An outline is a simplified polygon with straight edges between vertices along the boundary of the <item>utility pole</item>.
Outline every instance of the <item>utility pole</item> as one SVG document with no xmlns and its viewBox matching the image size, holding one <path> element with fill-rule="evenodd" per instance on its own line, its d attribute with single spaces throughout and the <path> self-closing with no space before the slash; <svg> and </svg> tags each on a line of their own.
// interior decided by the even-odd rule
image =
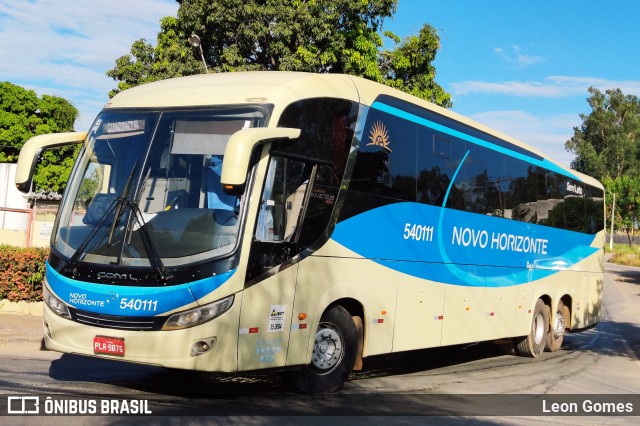
<svg viewBox="0 0 640 426">
<path fill-rule="evenodd" d="M 614 250 L 613 249 L 613 239 L 614 225 L 614 221 L 615 203 L 616 195 L 617 194 L 613 193 L 613 200 L 611 218 L 611 222 L 610 241 L 610 251 Z"/>
</svg>

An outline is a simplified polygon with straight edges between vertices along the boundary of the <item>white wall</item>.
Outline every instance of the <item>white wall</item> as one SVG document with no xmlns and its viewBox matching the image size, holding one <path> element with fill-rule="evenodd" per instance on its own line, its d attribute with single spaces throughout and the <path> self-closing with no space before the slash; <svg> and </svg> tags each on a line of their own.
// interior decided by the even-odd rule
<svg viewBox="0 0 640 426">
<path fill-rule="evenodd" d="M 15 184 L 15 175 L 17 168 L 17 164 L 7 163 L 0 163 L 0 207 L 19 209 L 27 209 L 29 208 L 27 199 L 25 195 L 17 190 Z M 8 212 L 0 211 L 0 229 L 22 231 L 26 231 L 28 222 L 28 216 L 22 213 Z"/>
</svg>

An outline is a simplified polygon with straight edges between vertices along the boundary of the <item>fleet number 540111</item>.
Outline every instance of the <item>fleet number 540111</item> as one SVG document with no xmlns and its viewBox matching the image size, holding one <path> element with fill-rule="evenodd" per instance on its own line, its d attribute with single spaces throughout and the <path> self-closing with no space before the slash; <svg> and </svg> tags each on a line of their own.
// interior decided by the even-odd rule
<svg viewBox="0 0 640 426">
<path fill-rule="evenodd" d="M 129 309 L 137 311 L 148 311 L 155 312 L 157 309 L 157 300 L 152 300 L 136 299 L 134 298 L 130 299 L 126 298 L 122 298 L 120 301 L 120 309 Z"/>
<path fill-rule="evenodd" d="M 433 240 L 434 228 L 433 226 L 429 226 L 416 224 L 406 223 L 405 225 L 403 238 L 406 240 L 410 239 L 416 241 L 424 241 L 429 242 Z"/>
</svg>

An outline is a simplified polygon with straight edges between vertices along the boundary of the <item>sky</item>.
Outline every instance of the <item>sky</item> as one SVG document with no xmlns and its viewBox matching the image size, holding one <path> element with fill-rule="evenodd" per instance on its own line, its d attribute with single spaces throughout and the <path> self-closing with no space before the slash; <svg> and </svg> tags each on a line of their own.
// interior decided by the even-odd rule
<svg viewBox="0 0 640 426">
<path fill-rule="evenodd" d="M 404 38 L 418 33 L 423 24 L 428 23 L 438 30 L 442 43 L 435 62 L 437 82 L 453 96 L 453 110 L 532 145 L 562 164 L 569 165 L 574 156 L 563 147 L 581 121 L 580 114 L 589 114 L 587 89 L 592 86 L 602 90 L 619 88 L 626 94 L 640 95 L 640 25 L 636 22 L 640 12 L 640 0 L 597 1 L 593 0 L 400 0 L 394 17 L 385 21 L 383 30 L 389 30 Z M 118 84 L 104 74 L 115 65 L 116 58 L 128 53 L 134 40 L 143 38 L 155 45 L 162 16 L 176 16 L 178 5 L 172 0 L 0 0 L 0 79 L 33 90 L 39 95 L 57 95 L 69 100 L 80 112 L 75 128 L 80 131 L 88 130 L 94 118 L 108 99 L 108 92 Z"/>
</svg>

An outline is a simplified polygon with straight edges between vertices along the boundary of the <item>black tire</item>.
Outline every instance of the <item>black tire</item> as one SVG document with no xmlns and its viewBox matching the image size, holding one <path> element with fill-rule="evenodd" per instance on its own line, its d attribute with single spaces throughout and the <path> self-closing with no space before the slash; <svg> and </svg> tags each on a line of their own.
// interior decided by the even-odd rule
<svg viewBox="0 0 640 426">
<path fill-rule="evenodd" d="M 533 314 L 531 328 L 529 335 L 523 337 L 518 339 L 516 347 L 519 354 L 523 356 L 538 358 L 544 351 L 549 331 L 549 308 L 540 298 L 536 303 Z"/>
<path fill-rule="evenodd" d="M 561 300 L 558 304 L 556 312 L 552 324 L 550 325 L 546 340 L 545 350 L 549 352 L 554 352 L 560 349 L 563 342 L 564 334 L 569 319 L 568 316 L 568 310 Z"/>
<path fill-rule="evenodd" d="M 340 389 L 353 369 L 356 360 L 358 348 L 358 335 L 355 324 L 350 314 L 341 306 L 333 306 L 322 315 L 315 337 L 311 363 L 300 370 L 288 372 L 286 377 L 301 391 L 309 394 L 328 393 Z"/>
</svg>

